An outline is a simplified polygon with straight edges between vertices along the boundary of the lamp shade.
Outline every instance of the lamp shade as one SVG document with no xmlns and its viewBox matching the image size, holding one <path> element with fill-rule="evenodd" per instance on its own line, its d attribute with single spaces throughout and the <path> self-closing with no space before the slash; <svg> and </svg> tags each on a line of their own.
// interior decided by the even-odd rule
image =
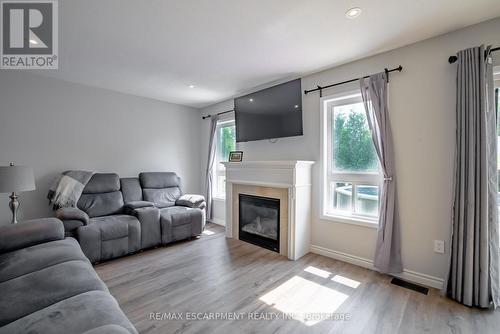
<svg viewBox="0 0 500 334">
<path fill-rule="evenodd" d="M 35 190 L 35 186 L 34 173 L 32 167 L 20 166 L 0 166 L 0 193 L 18 192 Z"/>
</svg>

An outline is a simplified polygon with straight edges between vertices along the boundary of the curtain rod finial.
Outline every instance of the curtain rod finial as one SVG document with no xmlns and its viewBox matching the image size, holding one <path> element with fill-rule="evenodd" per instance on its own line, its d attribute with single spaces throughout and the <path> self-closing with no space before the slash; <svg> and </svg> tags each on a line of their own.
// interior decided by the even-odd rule
<svg viewBox="0 0 500 334">
<path fill-rule="evenodd" d="M 450 56 L 448 59 L 448 61 L 450 64 L 454 63 L 458 60 L 457 56 Z"/>
</svg>

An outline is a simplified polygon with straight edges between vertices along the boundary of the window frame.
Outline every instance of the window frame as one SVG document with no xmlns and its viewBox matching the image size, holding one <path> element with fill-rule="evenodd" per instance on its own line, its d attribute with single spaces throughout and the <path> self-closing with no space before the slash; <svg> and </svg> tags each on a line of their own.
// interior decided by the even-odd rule
<svg viewBox="0 0 500 334">
<path fill-rule="evenodd" d="M 342 172 L 333 170 L 333 157 L 334 153 L 333 140 L 333 108 L 337 106 L 362 102 L 361 91 L 352 89 L 347 91 L 341 92 L 321 98 L 320 118 L 321 128 L 321 153 L 320 162 L 321 166 L 320 199 L 320 219 L 325 220 L 362 226 L 373 228 L 378 228 L 378 224 L 379 216 L 375 217 L 373 216 L 356 213 L 356 200 L 357 186 L 362 185 L 369 185 L 378 186 L 380 191 L 383 180 L 383 176 L 379 161 L 377 172 Z M 333 203 L 333 184 L 336 182 L 350 183 L 352 185 L 351 208 L 351 212 L 334 211 L 330 204 Z"/>
<path fill-rule="evenodd" d="M 216 146 L 214 164 L 213 168 L 214 172 L 214 181 L 212 185 L 212 189 L 213 199 L 218 200 L 225 200 L 226 196 L 225 191 L 225 186 L 223 187 L 223 191 L 221 192 L 218 191 L 218 178 L 221 176 L 225 176 L 225 167 L 219 159 L 219 149 L 221 128 L 226 127 L 235 126 L 235 120 L 233 115 L 228 117 L 222 118 L 217 121 L 216 132 Z"/>
</svg>

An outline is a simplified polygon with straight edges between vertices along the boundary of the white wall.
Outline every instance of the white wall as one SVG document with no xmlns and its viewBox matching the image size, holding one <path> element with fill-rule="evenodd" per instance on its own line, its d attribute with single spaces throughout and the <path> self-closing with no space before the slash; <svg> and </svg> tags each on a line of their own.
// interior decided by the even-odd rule
<svg viewBox="0 0 500 334">
<path fill-rule="evenodd" d="M 46 199 L 49 185 L 57 174 L 67 169 L 83 169 L 104 172 L 115 172 L 122 176 L 137 176 L 140 171 L 175 171 L 182 177 L 185 190 L 191 192 L 201 192 L 199 145 L 197 134 L 200 128 L 200 112 L 196 109 L 62 81 L 20 71 L 1 70 L 0 75 L 0 164 L 5 165 L 12 160 L 15 164 L 32 166 L 35 170 L 37 191 L 21 193 L 21 220 L 52 215 Z M 9 223 L 11 215 L 8 206 L 8 194 L 0 194 L 0 224 Z"/>
<path fill-rule="evenodd" d="M 433 253 L 433 240 L 438 239 L 445 240 L 447 253 L 449 252 L 450 218 L 452 198 L 452 183 L 455 131 L 455 66 L 448 64 L 447 59 L 459 50 L 484 43 L 500 46 L 500 18 L 398 49 L 304 77 L 301 83 L 304 89 L 341 81 L 381 71 L 386 67 L 395 67 L 401 64 L 404 68 L 403 72 L 390 75 L 390 114 L 394 137 L 402 230 L 402 253 L 405 269 L 443 279 L 447 265 L 447 255 Z M 320 155 L 320 106 L 318 92 L 303 96 L 304 136 L 280 139 L 274 144 L 267 141 L 243 143 L 238 147 L 244 151 L 244 160 L 281 160 L 294 159 L 319 161 Z M 314 207 L 311 244 L 362 258 L 372 259 L 376 236 L 376 229 L 320 220 L 318 203 L 319 195 L 319 170 L 316 164 L 314 171 Z M 202 110 L 203 113 L 213 113 L 232 108 L 232 100 Z M 201 141 L 206 146 L 208 134 L 208 119 L 202 126 L 203 131 Z M 336 93 L 334 88 L 323 93 L 326 95 Z M 202 161 L 206 161 L 206 153 L 202 157 Z"/>
</svg>

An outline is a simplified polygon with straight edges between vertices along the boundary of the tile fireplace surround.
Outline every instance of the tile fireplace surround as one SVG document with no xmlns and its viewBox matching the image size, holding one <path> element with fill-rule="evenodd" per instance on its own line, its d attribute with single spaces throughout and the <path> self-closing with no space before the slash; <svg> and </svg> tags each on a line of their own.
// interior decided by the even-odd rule
<svg viewBox="0 0 500 334">
<path fill-rule="evenodd" d="M 312 166 L 315 162 L 309 161 L 262 161 L 228 162 L 224 163 L 226 170 L 226 237 L 238 239 L 239 231 L 239 194 L 243 194 L 278 199 L 280 200 L 279 236 L 280 254 L 287 257 L 291 260 L 296 260 L 309 252 L 311 231 L 311 224 Z"/>
</svg>

